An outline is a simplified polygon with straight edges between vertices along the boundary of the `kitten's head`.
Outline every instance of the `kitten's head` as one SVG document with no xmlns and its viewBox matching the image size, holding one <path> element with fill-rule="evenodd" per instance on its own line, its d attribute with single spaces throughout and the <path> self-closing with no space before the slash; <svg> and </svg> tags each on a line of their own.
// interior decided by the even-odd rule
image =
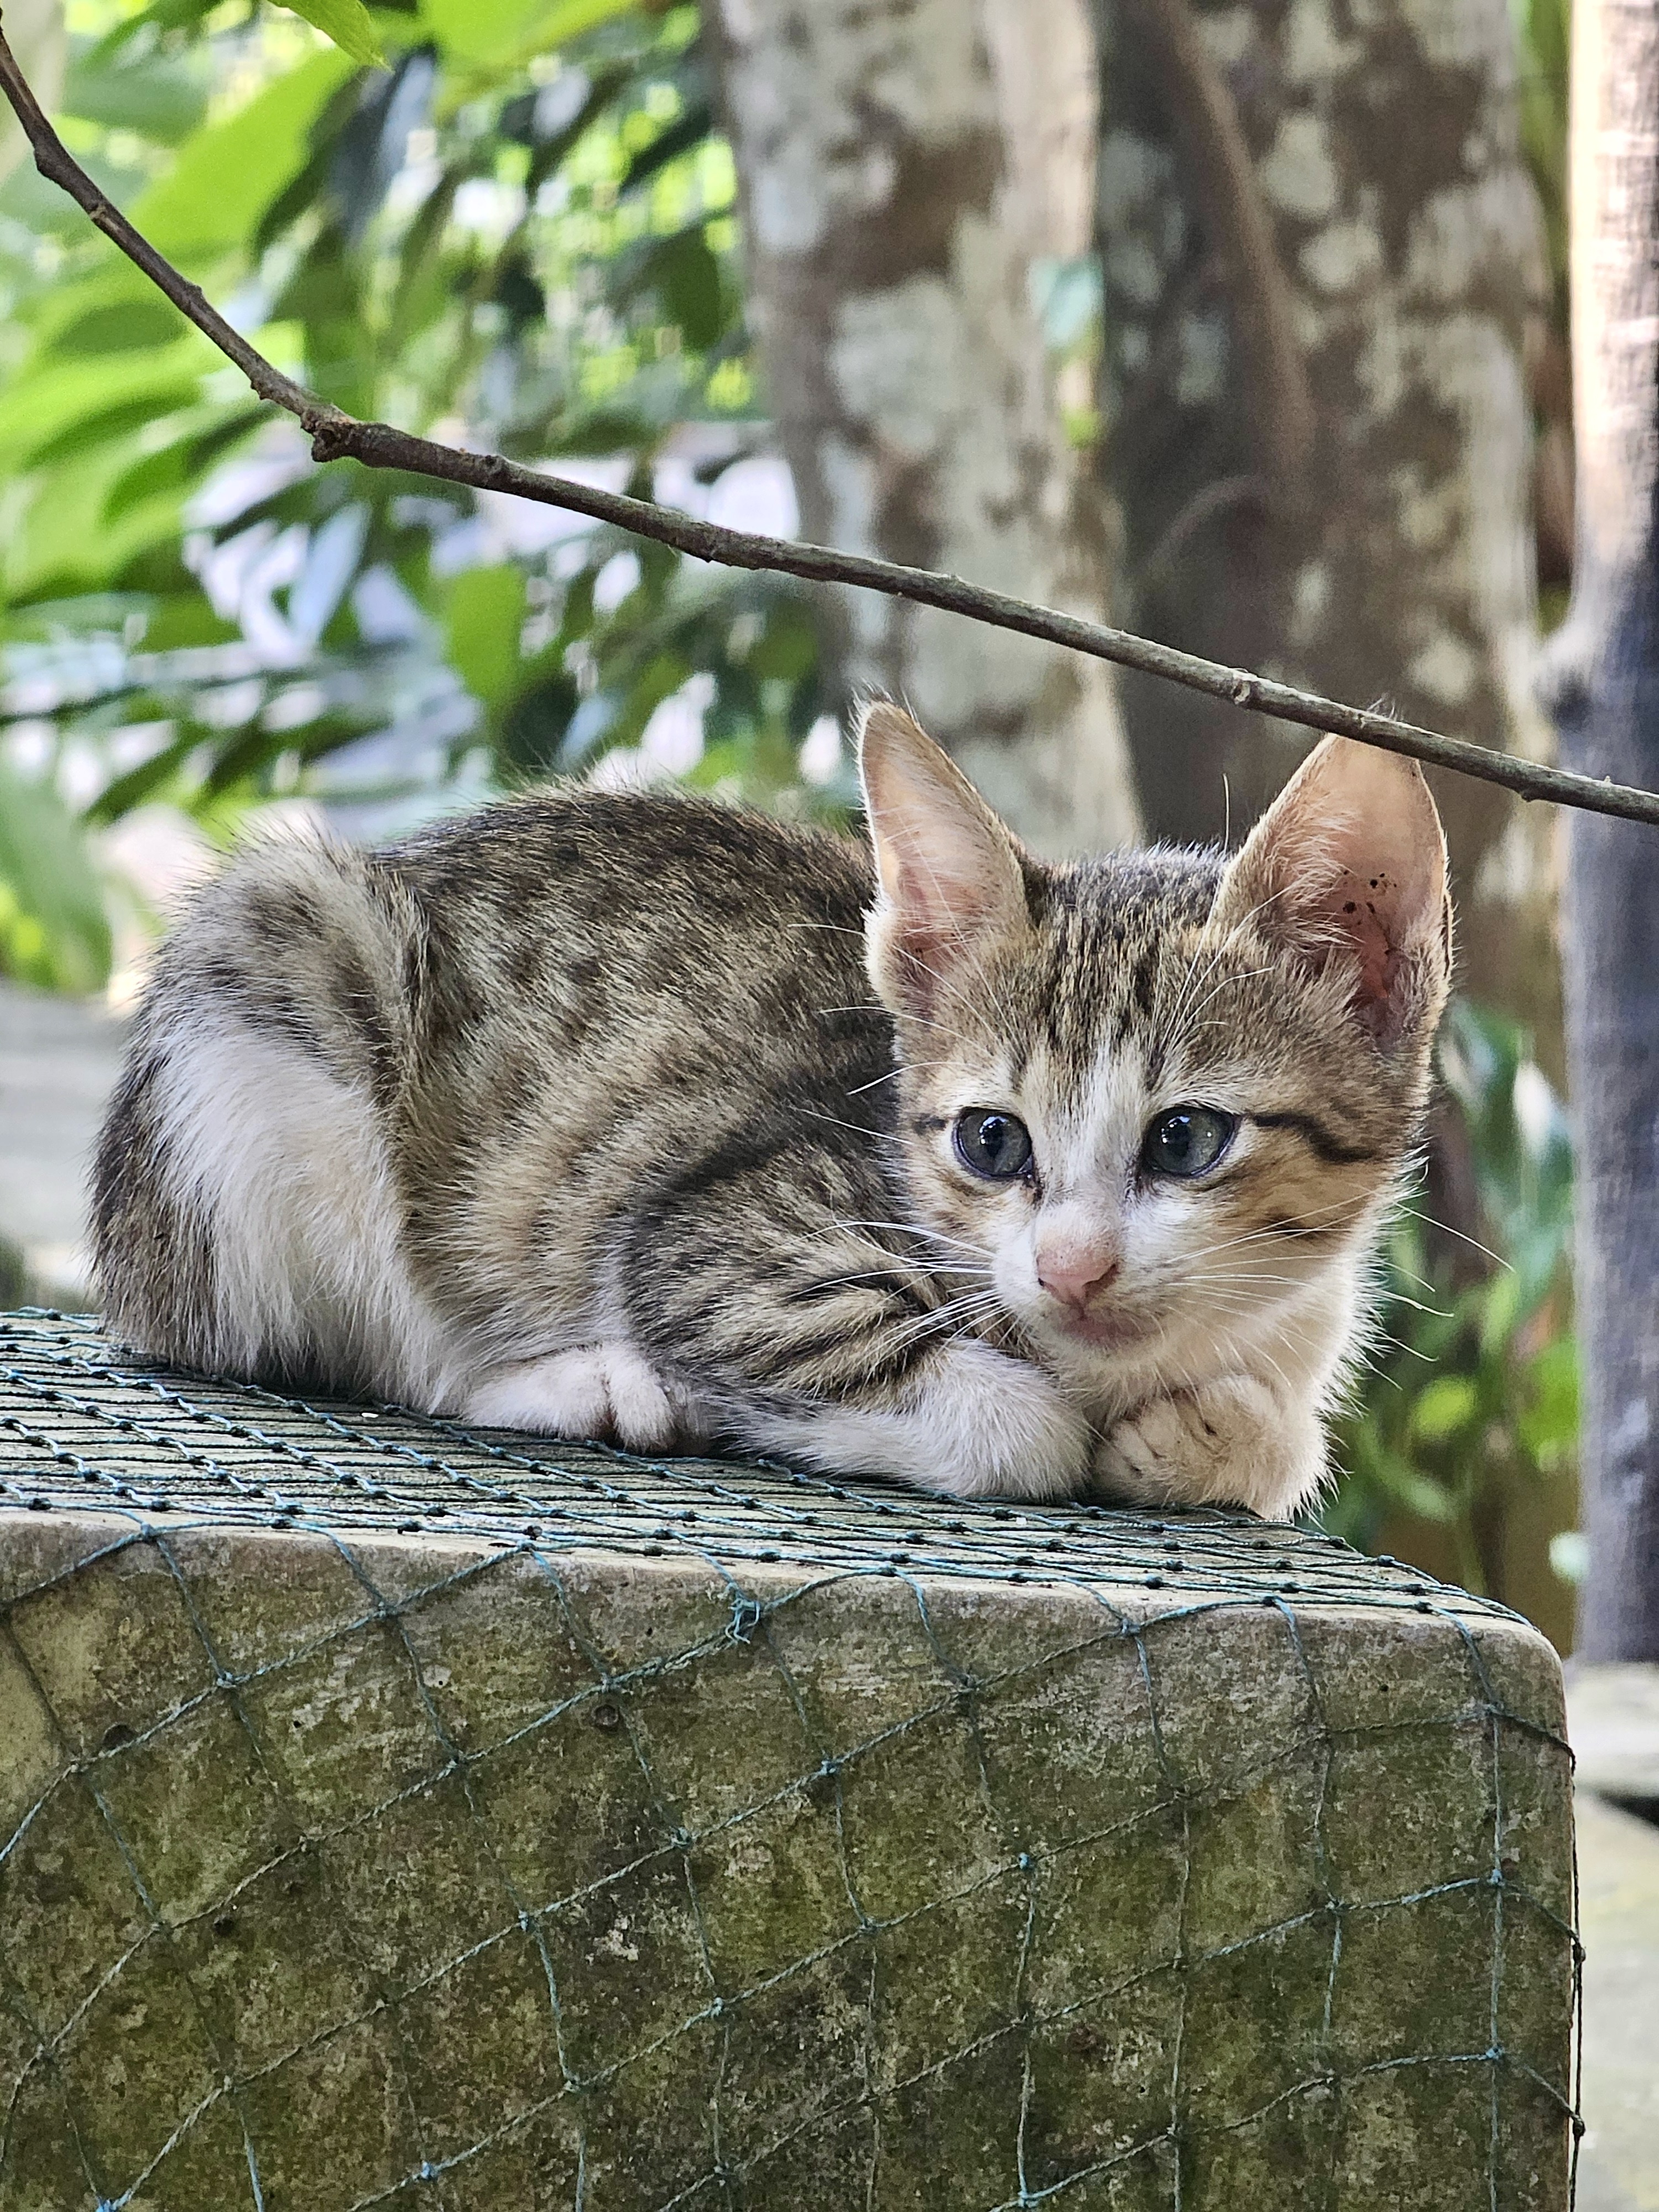
<svg viewBox="0 0 1659 2212">
<path fill-rule="evenodd" d="M 869 973 L 897 1025 L 902 1137 L 921 1222 L 969 1286 L 992 1292 L 1042 1358 L 1073 1387 L 1125 1401 L 1214 1370 L 1217 1354 L 1266 1345 L 1331 1291 L 1333 1269 L 1353 1271 L 1416 1136 L 1428 1085 L 1431 1044 L 1449 986 L 1449 921 L 1443 836 L 1426 784 L 1414 763 L 1345 740 L 1326 739 L 1311 755 L 1236 856 L 1158 850 L 1050 866 L 1024 851 L 941 750 L 901 711 L 883 702 L 866 715 L 860 757 L 878 884 L 866 932 Z"/>
</svg>

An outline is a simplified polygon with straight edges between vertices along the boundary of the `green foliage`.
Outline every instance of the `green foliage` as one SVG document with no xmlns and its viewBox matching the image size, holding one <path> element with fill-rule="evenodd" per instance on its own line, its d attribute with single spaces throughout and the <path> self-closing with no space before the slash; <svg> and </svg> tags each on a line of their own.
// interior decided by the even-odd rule
<svg viewBox="0 0 1659 2212">
<path fill-rule="evenodd" d="M 54 990 L 83 993 L 102 987 L 109 973 L 111 941 L 100 884 L 79 824 L 48 781 L 26 779 L 0 763 L 0 969 L 27 982 Z"/>
<path fill-rule="evenodd" d="M 1520 53 L 1520 90 L 1522 148 L 1540 196 L 1558 318 L 1565 331 L 1567 306 L 1568 234 L 1567 182 L 1571 33 L 1571 0 L 1510 0 Z"/>
<path fill-rule="evenodd" d="M 657 708 L 678 696 L 706 734 L 698 780 L 787 804 L 822 803 L 799 783 L 798 750 L 821 710 L 816 647 L 796 586 L 706 571 L 652 548 L 441 484 L 311 463 L 299 430 L 256 405 L 238 378 L 64 198 L 21 169 L 0 186 L 0 760 L 11 757 L 9 732 L 50 730 L 52 752 L 94 826 L 160 800 L 212 823 L 261 799 L 307 791 L 374 806 L 374 823 L 641 742 Z M 86 0 L 61 125 L 77 154 L 156 242 L 284 367 L 349 410 L 697 501 L 750 452 L 759 432 L 738 272 L 733 167 L 713 126 L 696 9 L 635 0 L 418 0 L 367 10 L 355 0 L 309 0 L 292 9 L 196 0 Z"/>
<path fill-rule="evenodd" d="M 1454 1111 L 1443 1121 L 1443 1147 L 1474 1182 L 1486 1250 L 1439 1233 L 1427 1207 L 1413 1202 L 1395 1219 L 1384 1246 L 1384 1292 L 1372 1363 L 1338 1441 L 1345 1479 L 1324 1519 L 1334 1531 L 1372 1548 L 1384 1522 L 1402 1515 L 1425 1519 L 1447 1531 L 1468 1586 L 1486 1589 L 1494 1579 L 1486 1541 L 1510 1486 L 1537 1480 L 1571 1462 L 1578 1431 L 1577 1376 L 1565 1291 L 1571 1214 L 1571 1155 L 1563 1111 L 1516 1027 L 1465 1002 L 1454 1002 L 1442 1039 L 1441 1074 Z"/>
<path fill-rule="evenodd" d="M 386 59 L 376 40 L 368 13 L 362 0 L 283 0 L 283 4 L 319 29 L 352 59 L 361 64 L 385 66 Z"/>
</svg>

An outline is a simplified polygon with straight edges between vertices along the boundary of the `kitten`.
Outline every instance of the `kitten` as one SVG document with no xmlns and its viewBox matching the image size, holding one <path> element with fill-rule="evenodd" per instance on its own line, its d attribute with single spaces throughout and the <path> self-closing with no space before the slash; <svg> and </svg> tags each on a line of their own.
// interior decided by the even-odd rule
<svg viewBox="0 0 1659 2212">
<path fill-rule="evenodd" d="M 371 1393 L 477 1424 L 567 1437 L 607 1436 L 641 1453 L 712 1441 L 836 1473 L 872 1469 L 959 1494 L 1232 1502 L 1286 1516 L 1313 1497 L 1326 1470 L 1322 1426 L 1355 1340 L 1370 1249 L 1418 1129 L 1450 959 L 1444 842 L 1417 767 L 1345 740 L 1322 744 L 1236 855 L 1158 850 L 1053 866 L 1028 854 L 909 718 L 880 703 L 866 718 L 860 758 L 872 848 L 683 796 L 542 791 L 371 854 L 315 841 L 257 845 L 195 902 L 161 954 L 97 1154 L 94 1240 L 110 1326 L 131 1344 L 194 1368 Z"/>
</svg>

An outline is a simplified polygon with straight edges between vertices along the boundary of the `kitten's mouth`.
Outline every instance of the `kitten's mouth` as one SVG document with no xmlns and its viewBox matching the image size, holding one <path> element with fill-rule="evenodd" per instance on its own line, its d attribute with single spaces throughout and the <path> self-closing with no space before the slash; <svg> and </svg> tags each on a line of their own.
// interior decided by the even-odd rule
<svg viewBox="0 0 1659 2212">
<path fill-rule="evenodd" d="M 1152 1330 L 1151 1322 L 1122 1311 L 1102 1313 L 1073 1313 L 1065 1314 L 1059 1324 L 1065 1334 L 1101 1350 L 1115 1351 L 1126 1349 L 1145 1339 Z"/>
</svg>

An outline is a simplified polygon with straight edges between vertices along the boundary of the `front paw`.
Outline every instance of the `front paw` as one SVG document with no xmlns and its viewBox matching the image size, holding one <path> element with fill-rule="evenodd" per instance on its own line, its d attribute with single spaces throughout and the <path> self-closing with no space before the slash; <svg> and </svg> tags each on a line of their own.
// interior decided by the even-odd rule
<svg viewBox="0 0 1659 2212">
<path fill-rule="evenodd" d="M 618 1340 L 587 1345 L 496 1370 L 475 1382 L 463 1402 L 462 1418 L 473 1425 L 520 1430 L 546 1436 L 615 1441 L 635 1451 L 661 1451 L 686 1435 L 691 1426 L 664 1379 L 629 1343 Z"/>
<path fill-rule="evenodd" d="M 1251 1376 L 1231 1376 L 1150 1399 L 1110 1427 L 1096 1446 L 1091 1469 L 1092 1486 L 1106 1497 L 1152 1504 L 1240 1504 L 1267 1517 L 1289 1517 L 1316 1492 L 1325 1469 L 1324 1440 L 1316 1416 L 1305 1407 L 1288 1406 L 1269 1386 Z"/>
<path fill-rule="evenodd" d="M 1037 1367 L 975 1340 L 963 1340 L 942 1350 L 900 1394 L 889 1393 L 862 1402 L 854 1395 L 781 1413 L 756 1408 L 733 1425 L 749 1446 L 796 1459 L 832 1476 L 879 1472 L 952 1496 L 1047 1501 L 1077 1495 L 1085 1479 L 1091 1433 L 1083 1414 Z"/>
</svg>

